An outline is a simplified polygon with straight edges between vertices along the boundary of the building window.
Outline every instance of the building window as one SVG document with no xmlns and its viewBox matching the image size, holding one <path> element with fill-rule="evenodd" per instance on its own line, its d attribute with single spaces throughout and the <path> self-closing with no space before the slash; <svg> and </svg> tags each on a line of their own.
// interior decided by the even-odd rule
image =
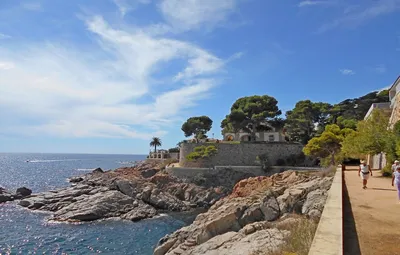
<svg viewBox="0 0 400 255">
<path fill-rule="evenodd" d="M 269 140 L 270 142 L 275 141 L 275 136 L 273 135 L 269 135 Z"/>
</svg>

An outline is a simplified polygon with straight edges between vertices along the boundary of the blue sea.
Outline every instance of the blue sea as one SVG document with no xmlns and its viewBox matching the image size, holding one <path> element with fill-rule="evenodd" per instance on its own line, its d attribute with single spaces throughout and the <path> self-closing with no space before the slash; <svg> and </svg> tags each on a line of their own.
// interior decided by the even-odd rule
<svg viewBox="0 0 400 255">
<path fill-rule="evenodd" d="M 0 205 L 0 254 L 138 254 L 142 255 L 153 254 L 153 249 L 160 238 L 184 226 L 184 222 L 175 217 L 163 216 L 134 223 L 129 221 L 111 220 L 79 224 L 57 223 L 47 222 L 48 214 L 41 212 L 33 212 L 18 206 L 13 201 Z M 89 172 L 100 166 L 103 170 L 113 169 L 124 166 L 132 166 L 134 161 L 143 160 L 146 156 L 134 155 L 100 155 L 78 154 L 16 154 L 0 153 L 0 185 L 11 191 L 23 186 L 30 188 L 35 193 L 68 186 L 67 178 Z"/>
</svg>

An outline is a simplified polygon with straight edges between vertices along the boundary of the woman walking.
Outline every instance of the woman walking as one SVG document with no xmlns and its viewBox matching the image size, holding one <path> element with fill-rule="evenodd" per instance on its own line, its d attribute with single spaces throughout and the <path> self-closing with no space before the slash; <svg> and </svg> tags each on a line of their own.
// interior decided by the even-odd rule
<svg viewBox="0 0 400 255">
<path fill-rule="evenodd" d="M 359 169 L 358 176 L 360 176 L 363 182 L 363 189 L 365 189 L 368 187 L 366 186 L 370 175 L 372 176 L 372 172 L 369 165 L 368 166 L 364 160 L 361 160 L 360 163 Z"/>
<path fill-rule="evenodd" d="M 399 166 L 395 169 L 397 170 L 393 172 L 392 182 L 392 186 L 395 186 L 397 188 L 398 194 L 399 204 L 400 202 L 400 166 Z"/>
</svg>

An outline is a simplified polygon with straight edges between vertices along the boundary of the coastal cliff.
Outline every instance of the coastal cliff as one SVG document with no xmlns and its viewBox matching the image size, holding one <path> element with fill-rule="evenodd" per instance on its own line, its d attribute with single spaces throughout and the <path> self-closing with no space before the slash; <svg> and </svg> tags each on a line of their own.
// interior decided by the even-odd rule
<svg viewBox="0 0 400 255">
<path fill-rule="evenodd" d="M 174 255 L 182 254 L 195 255 L 199 254 L 211 255 L 215 254 L 222 255 L 232 255 L 275 254 L 287 242 L 291 232 L 287 225 L 292 225 L 301 220 L 300 214 L 307 220 L 317 222 L 322 213 L 327 196 L 327 192 L 331 185 L 333 177 L 323 177 L 318 175 L 298 174 L 292 170 L 269 177 L 256 177 L 240 181 L 234 188 L 232 194 L 218 201 L 206 212 L 199 215 L 191 225 L 181 228 L 174 233 L 166 236 L 160 240 L 154 252 L 155 255 Z"/>
<path fill-rule="evenodd" d="M 30 195 L 19 201 L 19 205 L 29 209 L 52 212 L 50 220 L 61 221 L 90 221 L 107 218 L 116 217 L 123 219 L 135 221 L 153 217 L 164 212 L 179 212 L 190 211 L 197 208 L 208 208 L 220 199 L 230 193 L 235 183 L 244 178 L 249 178 L 249 174 L 228 170 L 218 176 L 201 176 L 191 181 L 170 176 L 164 172 L 159 164 L 143 162 L 133 167 L 127 167 L 105 172 L 98 168 L 91 173 L 81 176 L 70 178 L 71 186 L 66 188 Z"/>
</svg>

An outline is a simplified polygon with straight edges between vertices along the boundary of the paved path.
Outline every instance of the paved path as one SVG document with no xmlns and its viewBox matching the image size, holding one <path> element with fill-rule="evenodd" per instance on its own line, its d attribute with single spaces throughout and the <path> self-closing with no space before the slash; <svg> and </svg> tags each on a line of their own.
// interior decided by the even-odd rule
<svg viewBox="0 0 400 255">
<path fill-rule="evenodd" d="M 396 190 L 391 185 L 391 179 L 383 177 L 379 172 L 373 172 L 374 176 L 368 181 L 368 189 L 363 191 L 361 180 L 356 171 L 345 171 L 345 188 L 343 193 L 344 197 L 344 254 L 353 255 L 361 254 L 364 255 L 400 255 L 400 205 L 398 202 Z"/>
</svg>

